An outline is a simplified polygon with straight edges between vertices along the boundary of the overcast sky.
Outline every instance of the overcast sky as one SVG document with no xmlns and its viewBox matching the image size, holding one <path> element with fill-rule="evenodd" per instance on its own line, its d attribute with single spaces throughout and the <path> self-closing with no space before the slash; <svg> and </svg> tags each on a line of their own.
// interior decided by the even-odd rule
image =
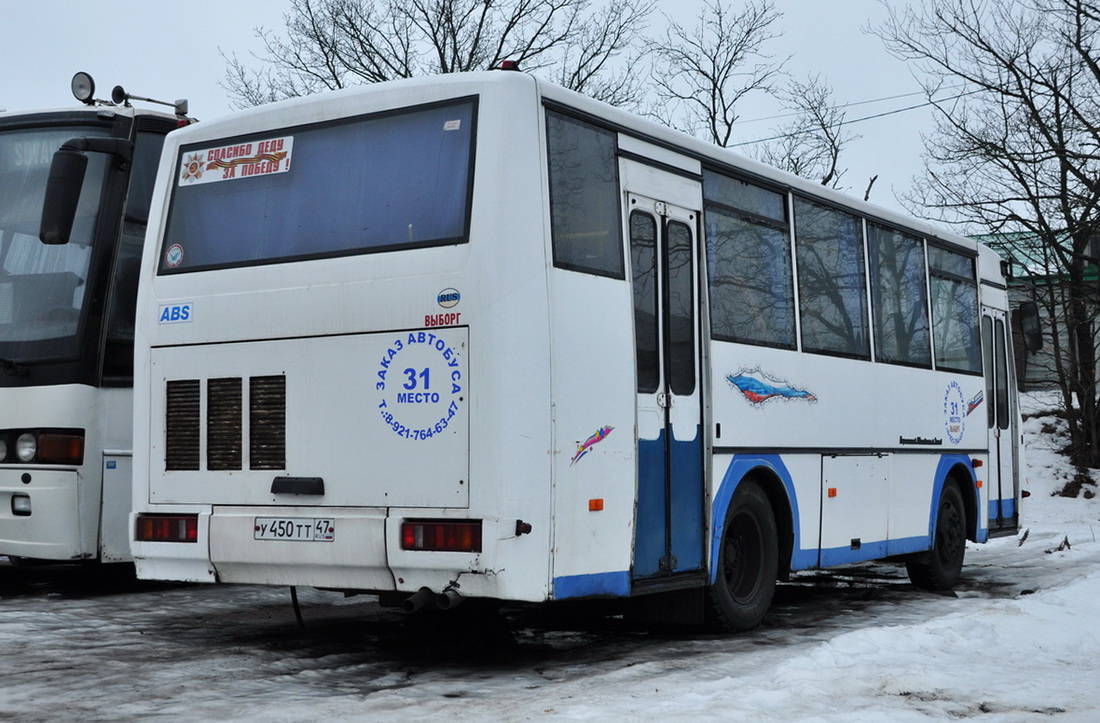
<svg viewBox="0 0 1100 723">
<path fill-rule="evenodd" d="M 167 100 L 189 98 L 191 115 L 206 120 L 231 111 L 228 97 L 220 85 L 226 67 L 219 50 L 244 58 L 261 48 L 253 29 L 260 25 L 281 30 L 289 0 L 190 0 L 174 3 L 153 3 L 146 0 L 106 0 L 97 4 L 72 0 L 0 0 L 0 109 L 13 111 L 74 106 L 69 86 L 72 75 L 81 70 L 91 73 L 97 84 L 97 97 L 109 97 L 112 86 L 120 83 L 131 94 Z M 798 77 L 817 71 L 832 85 L 837 102 L 858 103 L 920 91 L 906 64 L 889 56 L 878 38 L 861 32 L 863 27 L 879 22 L 885 13 L 878 0 L 775 0 L 776 7 L 785 15 L 780 25 L 783 36 L 771 43 L 770 50 L 776 57 L 793 56 L 788 67 Z M 850 145 L 842 163 L 849 168 L 843 182 L 850 194 L 862 197 L 869 177 L 878 174 L 871 201 L 898 210 L 895 194 L 908 188 L 920 168 L 921 132 L 930 129 L 929 112 L 924 108 L 857 123 L 851 127 L 864 137 Z M 769 137 L 782 122 L 771 108 L 747 106 L 742 109 L 741 141 Z M 848 111 L 849 121 L 921 103 L 920 95 L 852 106 Z M 658 8 L 689 25 L 699 5 L 693 0 L 658 0 Z"/>
</svg>

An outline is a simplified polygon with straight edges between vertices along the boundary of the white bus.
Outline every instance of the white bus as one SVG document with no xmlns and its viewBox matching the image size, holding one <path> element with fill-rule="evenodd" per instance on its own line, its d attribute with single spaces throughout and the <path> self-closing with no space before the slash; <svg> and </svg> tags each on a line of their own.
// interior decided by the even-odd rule
<svg viewBox="0 0 1100 723">
<path fill-rule="evenodd" d="M 93 101 L 94 85 L 85 73 L 74 78 L 73 91 L 88 105 L 79 109 L 24 113 L 0 113 L 0 554 L 13 559 L 117 562 L 130 560 L 128 525 L 131 495 L 133 329 L 138 275 L 151 194 L 165 134 L 178 126 L 177 115 L 134 110 L 122 97 L 119 105 Z M 63 146 L 62 163 L 87 168 L 82 179 L 73 175 L 70 208 L 44 207 L 53 159 Z M 38 238 L 42 230 L 50 231 L 49 246 Z"/>
<path fill-rule="evenodd" d="M 135 417 L 134 556 L 139 578 L 307 586 L 376 593 L 384 604 L 451 606 L 466 597 L 514 601 L 632 598 L 684 620 L 700 620 L 708 608 L 730 630 L 758 624 L 779 580 L 795 571 L 887 557 L 904 557 L 917 584 L 941 589 L 957 582 L 966 543 L 1017 530 L 1020 464 L 1004 280 L 997 255 L 978 244 L 840 195 L 518 72 L 494 71 L 388 83 L 283 102 L 181 130 L 168 138 L 157 182 L 138 299 Z"/>
</svg>

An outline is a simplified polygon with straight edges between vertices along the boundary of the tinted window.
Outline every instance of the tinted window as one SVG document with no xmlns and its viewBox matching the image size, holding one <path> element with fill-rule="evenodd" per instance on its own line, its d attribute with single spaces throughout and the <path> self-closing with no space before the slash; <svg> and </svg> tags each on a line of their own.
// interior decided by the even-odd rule
<svg viewBox="0 0 1100 723">
<path fill-rule="evenodd" d="M 868 223 L 868 234 L 876 357 L 877 361 L 931 367 L 931 357 L 926 278 L 923 242 L 919 239 L 894 230 Z"/>
<path fill-rule="evenodd" d="M 937 367 L 959 371 L 981 373 L 977 292 L 973 258 L 931 246 L 928 250 L 935 359 Z"/>
<path fill-rule="evenodd" d="M 659 382 L 659 359 L 657 318 L 657 306 L 659 295 L 657 270 L 656 221 L 651 215 L 634 210 L 630 216 L 631 261 L 632 265 L 636 351 L 637 391 L 649 394 L 657 390 Z"/>
<path fill-rule="evenodd" d="M 473 172 L 475 100 L 465 100 L 321 125 L 291 128 L 258 135 L 190 145 L 182 149 L 166 236 L 159 263 L 161 273 L 296 260 L 459 243 L 466 241 Z"/>
<path fill-rule="evenodd" d="M 107 134 L 106 129 L 76 126 L 0 132 L 0 358 L 23 362 L 77 357 L 81 350 L 80 329 L 88 294 L 96 226 L 99 222 L 101 196 L 108 166 L 108 155 L 99 153 L 87 153 L 88 164 L 69 243 L 55 247 L 41 243 L 38 238 L 46 185 L 54 153 L 68 140 L 75 137 L 101 137 Z"/>
<path fill-rule="evenodd" d="M 795 329 L 792 268 L 785 196 L 771 190 L 707 170 L 704 174 L 705 226 L 712 337 L 719 340 L 738 341 L 787 348 L 795 348 Z"/>
<path fill-rule="evenodd" d="M 620 228 L 620 209 L 616 138 L 613 133 L 551 111 L 546 111 L 552 241 L 554 262 L 557 267 L 617 278 L 625 278 Z"/>
<path fill-rule="evenodd" d="M 666 226 L 667 262 L 669 352 L 668 357 L 668 379 L 671 392 L 680 395 L 691 395 L 695 388 L 695 314 L 693 250 L 693 234 L 691 228 L 682 222 L 674 221 Z"/>
<path fill-rule="evenodd" d="M 740 216 L 734 212 L 708 205 L 705 216 L 712 336 L 717 339 L 752 343 L 788 348 L 795 347 L 793 286 L 788 232 Z"/>
<path fill-rule="evenodd" d="M 796 199 L 794 211 L 802 344 L 805 350 L 869 358 L 867 306 L 861 221 L 854 216 L 802 199 Z"/>
<path fill-rule="evenodd" d="M 704 192 L 706 200 L 714 201 L 735 208 L 747 211 L 765 218 L 785 223 L 787 219 L 786 204 L 786 197 L 782 194 L 745 181 L 727 176 L 711 171 L 704 171 Z"/>
</svg>

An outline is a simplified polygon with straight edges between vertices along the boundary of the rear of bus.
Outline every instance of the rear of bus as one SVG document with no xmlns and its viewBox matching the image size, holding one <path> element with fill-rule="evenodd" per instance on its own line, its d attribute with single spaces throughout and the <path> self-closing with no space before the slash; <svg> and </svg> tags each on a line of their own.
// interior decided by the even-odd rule
<svg viewBox="0 0 1100 723">
<path fill-rule="evenodd" d="M 466 596 L 543 601 L 549 594 L 551 426 L 544 177 L 536 83 L 526 74 L 495 72 L 455 78 L 411 80 L 290 101 L 196 125 L 172 135 L 161 162 L 138 302 L 132 548 L 140 578 L 301 585 L 389 594 L 394 599 Z"/>
</svg>

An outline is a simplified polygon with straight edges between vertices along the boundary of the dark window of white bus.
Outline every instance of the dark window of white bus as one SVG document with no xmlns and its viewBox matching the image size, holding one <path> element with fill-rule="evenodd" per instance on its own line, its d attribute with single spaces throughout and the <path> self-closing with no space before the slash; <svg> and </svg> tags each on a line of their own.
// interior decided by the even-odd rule
<svg viewBox="0 0 1100 723">
<path fill-rule="evenodd" d="M 974 258 L 930 245 L 928 252 L 935 360 L 937 368 L 963 372 L 982 373 L 979 334 L 979 317 Z"/>
<path fill-rule="evenodd" d="M 88 165 L 69 244 L 51 246 L 40 243 L 38 234 L 46 185 L 54 153 L 68 140 L 75 137 L 97 137 L 107 135 L 107 128 L 74 126 L 0 132 L 0 358 L 18 361 L 54 361 L 77 358 L 81 351 L 81 320 L 86 311 L 94 240 L 107 164 L 106 154 L 88 154 Z"/>
<path fill-rule="evenodd" d="M 793 280 L 786 196 L 761 186 L 706 170 L 703 176 L 707 257 L 712 337 L 716 339 L 791 349 L 795 349 L 795 330 Z"/>
<path fill-rule="evenodd" d="M 184 145 L 177 166 L 172 204 L 159 264 L 160 274 L 226 267 L 254 265 L 463 243 L 468 239 L 475 136 L 476 99 L 465 99 L 321 124 L 280 129 L 264 133 Z"/>
<path fill-rule="evenodd" d="M 614 133 L 549 110 L 546 114 L 551 226 L 554 265 L 560 268 L 619 279 L 625 278 L 622 244 L 616 138 Z"/>
<path fill-rule="evenodd" d="M 805 351 L 825 353 L 864 359 L 870 359 L 864 250 L 861 220 L 855 216 L 797 197 L 794 203 L 795 236 L 802 346 Z"/>
<path fill-rule="evenodd" d="M 871 276 L 871 286 L 876 354 L 876 361 L 931 368 L 931 340 L 928 310 L 924 244 L 919 238 L 873 223 L 867 223 Z"/>
</svg>

